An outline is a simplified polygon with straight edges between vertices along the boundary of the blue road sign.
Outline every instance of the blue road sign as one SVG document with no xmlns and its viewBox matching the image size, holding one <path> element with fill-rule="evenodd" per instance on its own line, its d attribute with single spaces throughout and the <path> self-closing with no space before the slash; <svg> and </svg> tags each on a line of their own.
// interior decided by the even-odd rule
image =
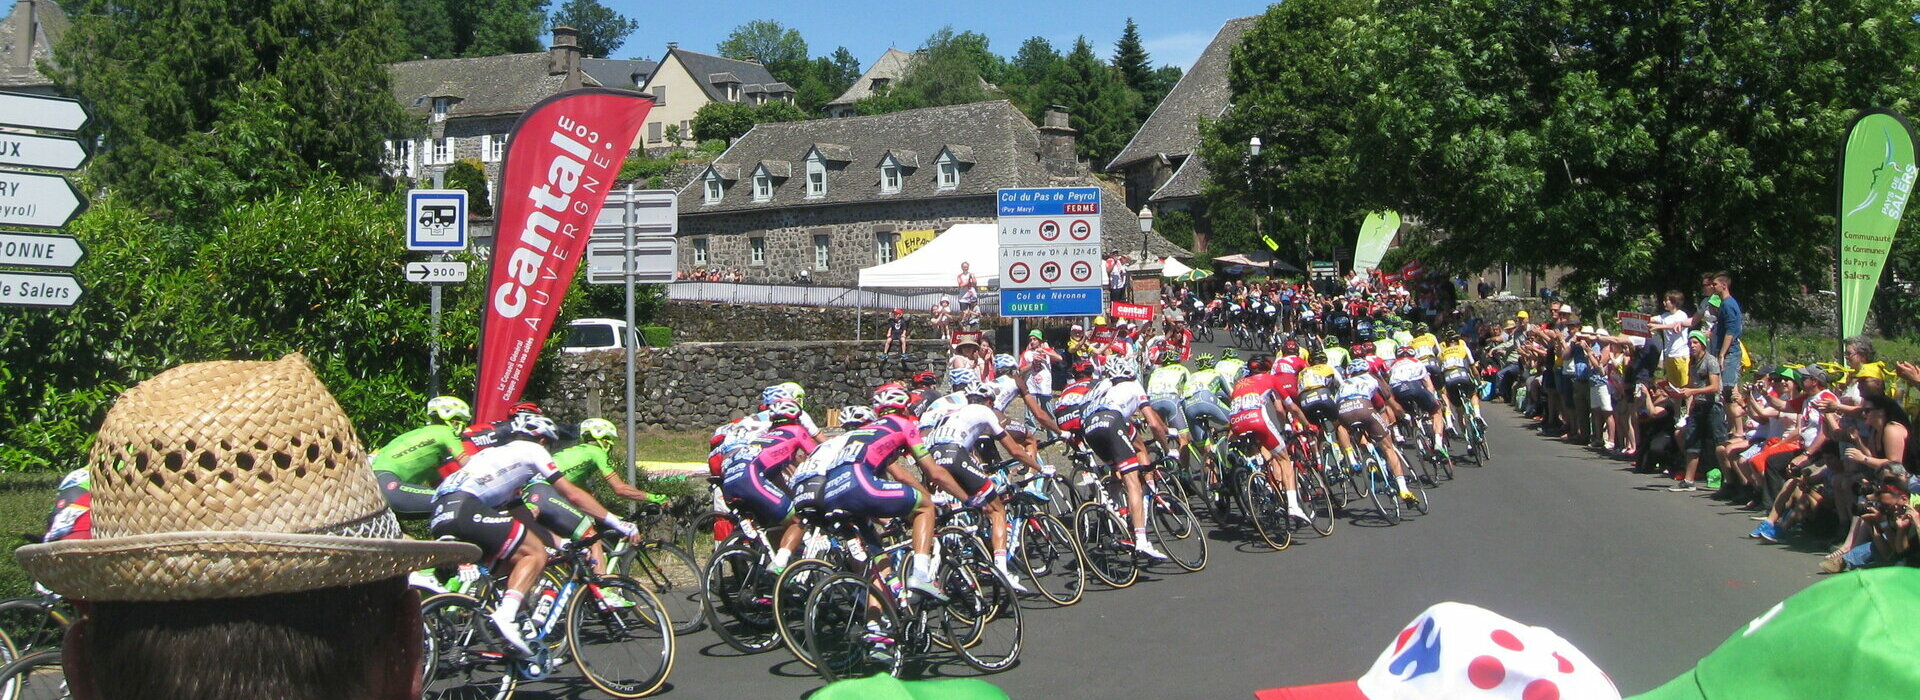
<svg viewBox="0 0 1920 700">
<path fill-rule="evenodd" d="M 1101 189 L 1097 187 L 1076 188 L 1026 188 L 998 190 L 998 216 L 1029 216 L 1100 215 Z"/>
<path fill-rule="evenodd" d="M 417 189 L 407 191 L 407 249 L 413 251 L 459 251 L 468 248 L 468 193 L 464 190 L 444 190 Z"/>
<path fill-rule="evenodd" d="M 1102 288 L 1081 288 L 1001 289 L 1001 315 L 1010 317 L 1023 316 L 1093 316 L 1103 313 Z"/>
</svg>

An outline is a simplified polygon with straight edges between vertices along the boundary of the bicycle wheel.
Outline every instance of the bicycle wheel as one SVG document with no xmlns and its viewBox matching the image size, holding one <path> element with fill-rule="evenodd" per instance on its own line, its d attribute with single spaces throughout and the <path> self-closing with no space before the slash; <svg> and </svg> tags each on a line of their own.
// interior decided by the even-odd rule
<svg viewBox="0 0 1920 700">
<path fill-rule="evenodd" d="M 1132 585 L 1138 578 L 1139 568 L 1127 523 L 1101 503 L 1089 502 L 1080 506 L 1074 517 L 1074 531 L 1090 564 L 1087 571 L 1112 588 L 1122 588 Z"/>
<path fill-rule="evenodd" d="M 942 624 L 949 639 L 971 639 L 955 648 L 969 665 L 984 672 L 999 672 L 1016 664 L 1020 653 L 1023 629 L 1021 612 L 1016 595 L 1007 581 L 987 562 L 975 558 L 956 563 L 956 570 L 943 576 L 949 600 L 943 607 Z"/>
<path fill-rule="evenodd" d="M 1177 566 L 1189 572 L 1199 571 L 1205 568 L 1208 558 L 1207 536 L 1186 500 L 1174 497 L 1170 494 L 1149 492 L 1146 504 L 1149 509 L 1148 525 L 1149 535 L 1161 551 Z"/>
<path fill-rule="evenodd" d="M 1272 487 L 1263 471 L 1248 471 L 1242 480 L 1241 487 L 1247 501 L 1249 517 L 1262 541 L 1276 551 L 1283 550 L 1290 546 L 1292 537 L 1285 505 L 1279 492 Z"/>
<path fill-rule="evenodd" d="M 791 563 L 776 581 L 773 596 L 773 614 L 782 643 L 803 663 L 811 668 L 815 664 L 811 649 L 805 637 L 805 606 L 813 591 L 834 574 L 841 571 L 840 567 L 821 559 L 806 559 Z"/>
<path fill-rule="evenodd" d="M 1325 466 L 1327 476 L 1322 481 L 1327 486 L 1332 507 L 1339 510 L 1345 510 L 1352 500 L 1359 497 L 1358 492 L 1350 488 L 1352 482 L 1344 477 L 1351 469 L 1342 456 L 1338 447 L 1323 439 L 1317 446 L 1320 456 L 1320 463 Z"/>
<path fill-rule="evenodd" d="M 1387 467 L 1377 458 L 1370 458 L 1368 466 L 1368 473 L 1367 477 L 1371 496 L 1382 517 L 1390 523 L 1396 524 L 1402 521 L 1398 488 L 1393 477 Z M 1409 477 L 1410 486 L 1414 481 Z"/>
<path fill-rule="evenodd" d="M 1433 476 L 1450 482 L 1455 478 L 1454 467 L 1454 458 L 1446 450 L 1434 455 L 1433 464 Z"/>
<path fill-rule="evenodd" d="M 813 591 L 806 605 L 805 637 L 813 646 L 815 669 L 826 682 L 879 674 L 898 675 L 904 663 L 905 652 L 901 644 L 903 626 L 900 614 L 888 590 L 867 579 L 840 572 L 823 582 Z"/>
<path fill-rule="evenodd" d="M 1423 515 L 1428 512 L 1428 496 L 1424 484 L 1433 482 L 1432 475 L 1427 471 L 1431 467 L 1424 461 L 1409 461 L 1402 451 L 1400 457 L 1402 464 L 1406 466 L 1409 472 L 1408 481 L 1408 491 L 1415 497 L 1411 500 L 1406 502 L 1407 507 Z M 1414 476 L 1417 471 L 1419 476 Z"/>
<path fill-rule="evenodd" d="M 1296 489 L 1300 506 L 1312 516 L 1311 527 L 1323 537 L 1331 535 L 1334 525 L 1334 508 L 1332 490 L 1327 485 L 1320 468 L 1316 465 L 1309 464 L 1297 470 Z"/>
<path fill-rule="evenodd" d="M 706 599 L 700 590 L 704 571 L 691 554 L 676 545 L 655 541 L 636 546 L 627 544 L 624 551 L 613 555 L 612 572 L 635 580 L 656 596 L 674 624 L 676 635 L 686 635 L 703 629 L 706 624 Z"/>
<path fill-rule="evenodd" d="M 423 700 L 504 700 L 512 695 L 518 683 L 506 643 L 500 639 L 480 602 L 465 594 L 447 593 L 434 596 L 421 603 L 421 612 L 428 638 L 427 649 L 432 653 L 424 660 Z"/>
<path fill-rule="evenodd" d="M 714 538 L 716 524 L 727 519 L 725 515 L 709 510 L 696 516 L 684 526 L 679 535 L 677 544 L 684 551 L 693 556 L 700 571 L 704 571 L 714 555 L 725 542 Z"/>
<path fill-rule="evenodd" d="M 60 647 L 71 618 L 58 607 L 49 603 L 48 599 L 29 597 L 8 600 L 0 603 L 0 630 L 14 645 L 16 654 L 8 659 L 27 656 L 37 651 Z"/>
<path fill-rule="evenodd" d="M 588 681 L 600 690 L 618 698 L 639 698 L 656 692 L 664 683 L 673 666 L 676 650 L 676 641 L 672 621 L 653 594 L 639 582 L 622 576 L 610 576 L 571 599 L 567 612 L 566 640 L 574 661 Z M 612 591 L 630 605 L 614 607 L 603 596 Z"/>
<path fill-rule="evenodd" d="M 1035 510 L 1026 514 L 1014 524 L 1018 554 L 1015 558 L 1040 595 L 1060 606 L 1074 605 L 1084 596 L 1087 576 L 1084 553 L 1065 525 L 1053 515 Z"/>
<path fill-rule="evenodd" d="M 935 535 L 938 546 L 938 564 L 935 573 L 936 580 L 951 599 L 955 589 L 975 585 L 964 573 L 977 566 L 992 567 L 991 553 L 975 528 L 950 525 L 938 529 Z M 976 643 L 978 630 L 964 626 L 949 626 L 943 620 L 930 624 L 931 640 L 943 647 L 953 649 Z M 930 606 L 933 616 L 944 618 L 952 609 L 942 606 Z M 967 633 L 960 636 L 949 636 L 949 632 L 956 629 Z"/>
<path fill-rule="evenodd" d="M 769 650 L 781 642 L 773 616 L 771 593 L 773 581 L 761 562 L 762 556 L 757 546 L 741 539 L 735 539 L 721 548 L 708 565 L 702 589 L 708 616 L 708 623 L 728 645 L 743 653 L 757 653 Z"/>
<path fill-rule="evenodd" d="M 8 700 L 64 700 L 72 697 L 65 680 L 61 651 L 57 648 L 48 648 L 12 660 L 0 667 L 0 685 Z"/>
</svg>

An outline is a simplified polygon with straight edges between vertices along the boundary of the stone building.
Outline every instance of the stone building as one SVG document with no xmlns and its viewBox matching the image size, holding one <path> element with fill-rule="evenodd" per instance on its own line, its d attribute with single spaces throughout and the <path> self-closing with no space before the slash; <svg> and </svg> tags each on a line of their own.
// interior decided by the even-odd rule
<svg viewBox="0 0 1920 700">
<path fill-rule="evenodd" d="M 902 111 L 883 115 L 757 125 L 680 190 L 681 268 L 715 266 L 740 270 L 746 282 L 794 282 L 853 286 L 859 269 L 894 260 L 903 232 L 940 232 L 957 223 L 994 223 L 997 212 L 995 193 L 1000 188 L 1100 185 L 1074 156 L 1075 133 L 1063 112 L 1048 112 L 1043 126 L 1036 126 L 1005 100 Z M 1137 218 L 1112 186 L 1103 199 L 1103 239 L 1107 248 L 1136 255 L 1144 244 L 1156 255 L 1189 254 L 1154 234 L 1143 243 Z"/>
<path fill-rule="evenodd" d="M 645 91 L 654 96 L 655 104 L 642 130 L 639 146 L 650 149 L 674 148 L 693 141 L 692 121 L 701 107 L 714 102 L 732 102 L 756 106 L 773 101 L 793 102 L 794 88 L 776 80 L 762 64 L 694 52 L 679 48 L 677 43 L 669 43 L 667 52 L 643 84 Z M 679 143 L 668 139 L 668 128 L 678 126 Z"/>
<path fill-rule="evenodd" d="M 1259 18 L 1245 17 L 1227 21 L 1198 59 L 1160 103 L 1120 153 L 1104 169 L 1124 179 L 1127 205 L 1136 208 L 1148 204 L 1160 211 L 1193 210 L 1210 175 L 1202 159 L 1196 155 L 1201 141 L 1198 126 L 1200 118 L 1217 118 L 1229 107 L 1232 97 L 1227 75 L 1231 50 Z M 1195 245 L 1197 252 L 1206 252 L 1204 224 L 1196 217 Z"/>
<path fill-rule="evenodd" d="M 553 45 L 545 52 L 448 59 L 429 59 L 388 64 L 392 95 L 409 112 L 425 122 L 424 135 L 414 139 L 391 140 L 386 143 L 390 175 L 430 182 L 434 172 L 465 158 L 482 162 L 492 194 L 498 182 L 509 133 L 523 114 L 544 99 L 562 91 L 585 86 L 632 89 L 653 70 L 652 61 L 582 58 L 574 28 L 555 28 Z"/>
<path fill-rule="evenodd" d="M 831 118 L 843 118 L 857 115 L 853 103 L 888 89 L 900 82 L 912 64 L 914 54 L 890 48 L 845 91 L 826 105 L 827 116 Z"/>
<path fill-rule="evenodd" d="M 70 26 L 69 18 L 58 5 L 50 0 L 18 0 L 9 15 L 0 24 L 0 90 L 46 95 L 55 95 L 54 83 L 39 70 L 39 62 L 52 62 L 52 47 Z"/>
</svg>

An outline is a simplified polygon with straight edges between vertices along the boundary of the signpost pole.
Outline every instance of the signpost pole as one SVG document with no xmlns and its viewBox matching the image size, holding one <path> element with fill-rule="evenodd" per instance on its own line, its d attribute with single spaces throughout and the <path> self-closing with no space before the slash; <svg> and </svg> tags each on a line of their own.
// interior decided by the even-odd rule
<svg viewBox="0 0 1920 700">
<path fill-rule="evenodd" d="M 637 448 L 636 373 L 636 357 L 638 333 L 635 323 L 636 227 L 636 218 L 634 208 L 634 189 L 631 183 L 626 188 L 624 220 L 624 276 L 625 318 L 627 338 L 625 338 L 625 392 L 626 418 L 625 423 L 626 475 L 629 485 L 637 482 L 636 452 Z"/>
<path fill-rule="evenodd" d="M 439 357 L 441 342 L 442 284 L 435 282 L 430 284 L 430 305 L 431 327 L 429 361 L 430 385 L 430 396 L 437 397 L 441 395 L 440 371 Z M 438 262 L 446 258 L 442 255 L 436 255 L 432 257 Z"/>
</svg>

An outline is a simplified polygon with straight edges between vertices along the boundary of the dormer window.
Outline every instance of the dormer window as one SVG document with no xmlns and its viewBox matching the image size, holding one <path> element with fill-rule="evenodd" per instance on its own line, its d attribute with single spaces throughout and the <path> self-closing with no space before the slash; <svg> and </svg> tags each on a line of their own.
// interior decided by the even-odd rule
<svg viewBox="0 0 1920 700">
<path fill-rule="evenodd" d="M 936 161 L 937 177 L 937 188 L 941 190 L 949 190 L 956 189 L 959 183 L 959 164 L 951 153 L 942 153 Z"/>
<path fill-rule="evenodd" d="M 710 205 L 720 203 L 724 195 L 724 182 L 716 172 L 709 171 L 705 177 L 705 196 L 704 203 Z"/>
<path fill-rule="evenodd" d="M 728 83 L 722 86 L 728 102 L 739 102 L 741 98 L 740 93 L 741 87 L 739 83 Z"/>
<path fill-rule="evenodd" d="M 450 97 L 436 97 L 432 99 L 432 120 L 436 122 L 445 120 L 452 104 L 454 100 Z"/>
<path fill-rule="evenodd" d="M 877 77 L 870 80 L 870 91 L 875 92 L 881 91 L 887 87 L 890 79 Z"/>
<path fill-rule="evenodd" d="M 883 160 L 880 167 L 881 175 L 881 192 L 889 194 L 901 192 L 902 186 L 902 173 L 900 164 L 897 160 L 890 156 Z"/>
<path fill-rule="evenodd" d="M 823 198 L 826 194 L 826 158 L 816 151 L 807 158 L 806 163 L 807 189 L 807 198 Z"/>
<path fill-rule="evenodd" d="M 764 167 L 755 172 L 753 179 L 754 194 L 753 201 L 758 202 L 770 202 L 773 198 L 773 178 Z"/>
</svg>

